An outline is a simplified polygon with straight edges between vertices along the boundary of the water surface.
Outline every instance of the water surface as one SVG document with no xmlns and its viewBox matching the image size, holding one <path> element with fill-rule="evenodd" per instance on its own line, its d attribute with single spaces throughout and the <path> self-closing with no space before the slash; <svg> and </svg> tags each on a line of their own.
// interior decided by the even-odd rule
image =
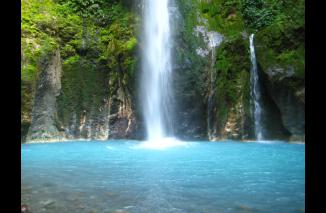
<svg viewBox="0 0 326 213">
<path fill-rule="evenodd" d="M 209 213 L 222 212 L 274 212 L 281 213 L 304 212 L 305 190 L 304 162 L 305 144 L 276 143 L 202 142 L 190 142 L 183 146 L 172 147 L 165 149 L 147 149 L 139 146 L 140 142 L 132 141 L 108 141 L 106 142 L 72 142 L 40 144 L 23 144 L 21 148 L 22 160 L 22 203 L 28 205 L 34 213 L 39 212 L 84 213 L 97 212 L 192 212 L 196 213 L 203 212 Z"/>
</svg>

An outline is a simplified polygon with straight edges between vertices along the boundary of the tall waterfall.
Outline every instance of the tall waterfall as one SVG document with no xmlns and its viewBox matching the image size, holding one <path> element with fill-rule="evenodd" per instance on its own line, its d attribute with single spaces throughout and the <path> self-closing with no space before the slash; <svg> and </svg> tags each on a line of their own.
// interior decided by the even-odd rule
<svg viewBox="0 0 326 213">
<path fill-rule="evenodd" d="M 258 140 L 262 140 L 263 138 L 263 131 L 261 117 L 262 110 L 261 105 L 261 94 L 259 80 L 257 66 L 254 44 L 254 34 L 251 34 L 249 38 L 250 40 L 250 52 L 251 60 L 252 64 L 250 77 L 251 91 L 251 95 L 254 105 L 254 117 L 255 131 L 256 139 Z"/>
<path fill-rule="evenodd" d="M 168 3 L 169 5 L 169 0 L 144 0 L 144 4 L 143 23 L 144 23 L 143 36 L 142 62 L 141 97 L 143 114 L 146 126 L 147 136 L 147 140 L 153 142 L 162 141 L 162 139 L 172 135 L 171 104 L 171 42 L 169 12 Z"/>
</svg>

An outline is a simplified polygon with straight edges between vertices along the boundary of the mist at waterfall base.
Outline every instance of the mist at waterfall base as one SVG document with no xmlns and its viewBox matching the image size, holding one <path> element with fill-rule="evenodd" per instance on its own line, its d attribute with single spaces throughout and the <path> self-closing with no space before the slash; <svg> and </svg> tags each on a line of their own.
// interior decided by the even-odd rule
<svg viewBox="0 0 326 213">
<path fill-rule="evenodd" d="M 22 203 L 26 203 L 34 213 L 41 212 L 59 212 L 63 213 L 86 212 L 128 212 L 132 213 L 161 212 L 206 212 L 210 213 L 223 212 L 304 212 L 305 204 L 305 172 L 304 144 L 293 144 L 278 142 L 264 143 L 222 142 L 218 143 L 204 142 L 187 142 L 185 147 L 173 147 L 161 150 L 151 149 L 144 149 L 140 146 L 141 142 L 124 140 L 126 141 L 90 142 L 76 142 L 33 144 L 25 144 L 21 145 L 22 163 Z"/>
</svg>

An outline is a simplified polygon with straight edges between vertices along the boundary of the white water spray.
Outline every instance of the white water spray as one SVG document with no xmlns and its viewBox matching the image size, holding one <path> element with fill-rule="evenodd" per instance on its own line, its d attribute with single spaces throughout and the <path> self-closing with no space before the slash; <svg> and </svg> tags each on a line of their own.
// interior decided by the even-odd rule
<svg viewBox="0 0 326 213">
<path fill-rule="evenodd" d="M 252 99 L 254 103 L 254 117 L 255 131 L 256 139 L 258 140 L 262 140 L 263 138 L 263 132 L 261 118 L 262 109 L 261 106 L 261 97 L 259 81 L 258 75 L 257 64 L 255 53 L 254 42 L 254 34 L 251 34 L 249 38 L 250 40 L 250 53 L 252 65 L 250 76 L 251 89 L 251 93 Z"/>
<path fill-rule="evenodd" d="M 172 133 L 171 104 L 171 54 L 171 40 L 168 0 L 144 0 L 144 12 L 143 16 L 144 20 L 144 35 L 143 33 L 144 43 L 142 57 L 142 76 L 141 87 L 142 91 L 141 95 L 141 99 L 143 103 L 143 114 L 145 122 L 147 134 L 147 140 L 151 143 L 161 144 L 165 142 L 164 138 L 171 137 Z"/>
</svg>

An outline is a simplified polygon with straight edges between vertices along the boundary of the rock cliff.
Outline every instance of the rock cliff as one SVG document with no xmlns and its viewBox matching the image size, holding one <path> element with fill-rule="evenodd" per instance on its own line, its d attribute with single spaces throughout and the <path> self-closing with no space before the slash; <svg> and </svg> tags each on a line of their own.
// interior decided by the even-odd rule
<svg viewBox="0 0 326 213">
<path fill-rule="evenodd" d="M 304 63 L 305 45 L 304 0 L 295 1 L 255 0 L 228 1 L 212 0 L 208 1 L 190 0 L 175 0 L 170 3 L 171 20 L 173 28 L 173 55 L 174 133 L 178 138 L 188 140 L 207 139 L 212 141 L 222 139 L 254 139 L 253 108 L 250 93 L 250 70 L 249 35 L 254 33 L 258 71 L 262 85 L 263 127 L 267 130 L 266 139 L 305 140 L 305 70 Z M 103 1 L 89 2 L 89 6 L 83 7 L 72 1 L 59 1 L 45 0 L 43 8 L 37 0 L 22 0 L 22 84 L 21 127 L 22 141 L 74 139 L 89 139 L 102 140 L 116 138 L 144 139 L 144 128 L 140 109 L 142 98 L 138 96 L 140 66 L 139 49 L 142 48 L 140 29 L 142 5 L 140 1 L 131 7 L 131 1 L 111 1 L 107 4 Z"/>
<path fill-rule="evenodd" d="M 60 55 L 60 51 L 56 50 L 52 57 L 51 55 L 44 65 L 43 64 L 44 68 L 40 75 L 37 86 L 34 102 L 32 114 L 32 121 L 27 136 L 27 141 L 34 140 L 40 140 L 59 139 L 63 137 L 60 131 L 58 124 L 57 109 L 57 105 L 56 100 L 60 93 L 61 87 L 61 82 L 62 68 Z"/>
</svg>

